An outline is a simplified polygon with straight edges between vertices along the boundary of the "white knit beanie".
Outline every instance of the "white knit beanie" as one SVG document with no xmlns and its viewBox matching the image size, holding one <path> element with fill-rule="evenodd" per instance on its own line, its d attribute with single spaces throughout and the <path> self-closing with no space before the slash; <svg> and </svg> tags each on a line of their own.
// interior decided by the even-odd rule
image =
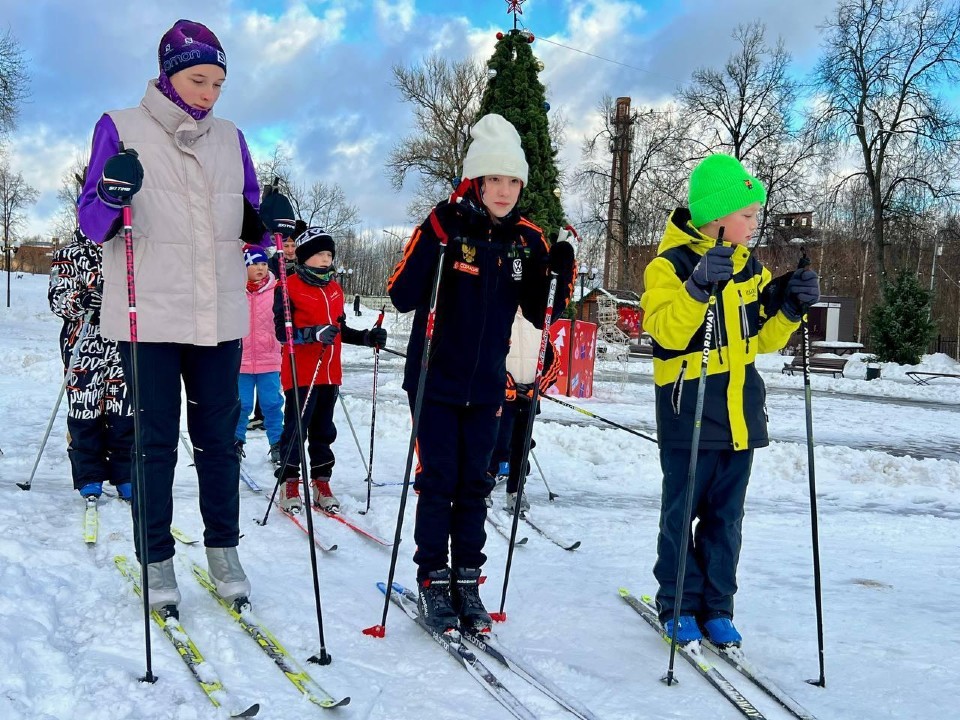
<svg viewBox="0 0 960 720">
<path fill-rule="evenodd" d="M 462 175 L 464 179 L 474 179 L 489 175 L 496 175 L 519 178 L 525 186 L 528 181 L 528 165 L 521 144 L 520 136 L 514 126 L 499 114 L 489 114 L 482 117 L 471 129 L 472 140 L 464 160 Z"/>
</svg>

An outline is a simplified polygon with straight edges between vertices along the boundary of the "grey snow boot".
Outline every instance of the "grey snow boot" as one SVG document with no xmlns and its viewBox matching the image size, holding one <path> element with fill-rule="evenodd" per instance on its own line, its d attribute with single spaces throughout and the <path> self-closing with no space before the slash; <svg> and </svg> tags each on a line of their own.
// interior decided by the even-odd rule
<svg viewBox="0 0 960 720">
<path fill-rule="evenodd" d="M 236 547 L 217 548 L 207 547 L 206 551 L 209 573 L 220 596 L 231 603 L 245 604 L 251 592 L 251 585 L 240 563 Z"/>
<path fill-rule="evenodd" d="M 151 610 L 161 610 L 168 607 L 172 607 L 174 616 L 181 599 L 181 594 L 178 587 L 174 567 L 174 561 L 172 557 L 163 561 L 147 564 L 147 582 L 149 590 L 149 600 Z"/>
</svg>

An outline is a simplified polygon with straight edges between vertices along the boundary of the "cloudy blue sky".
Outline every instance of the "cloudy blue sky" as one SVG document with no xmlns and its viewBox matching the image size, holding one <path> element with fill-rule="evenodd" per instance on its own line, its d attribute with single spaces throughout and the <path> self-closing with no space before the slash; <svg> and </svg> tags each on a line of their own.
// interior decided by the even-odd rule
<svg viewBox="0 0 960 720">
<path fill-rule="evenodd" d="M 412 117 L 391 85 L 391 65 L 413 63 L 436 51 L 456 60 L 471 56 L 486 60 L 492 53 L 496 32 L 512 27 L 505 0 L 181 0 L 118 2 L 95 0 L 0 0 L 3 19 L 21 44 L 32 69 L 31 100 L 22 107 L 20 125 L 6 147 L 12 163 L 42 195 L 29 216 L 28 233 L 49 234 L 60 179 L 78 155 L 87 155 L 92 128 L 102 112 L 138 104 L 148 79 L 156 76 L 158 38 L 180 17 L 204 22 L 218 34 L 228 56 L 228 79 L 215 113 L 234 121 L 243 130 L 255 156 L 267 157 L 279 142 L 296 158 L 298 180 L 338 182 L 360 210 L 364 228 L 404 223 L 409 193 L 392 191 L 383 162 L 397 139 L 410 131 Z M 663 100 L 699 66 L 720 66 L 734 46 L 729 34 L 736 25 L 758 19 L 766 23 L 772 38 L 782 34 L 800 75 L 810 68 L 818 52 L 819 26 L 834 7 L 834 0 L 807 0 L 797 3 L 774 0 L 650 0 L 525 0 L 521 20 L 538 38 L 533 49 L 546 66 L 541 76 L 553 108 L 564 114 L 568 129 L 561 159 L 570 170 L 578 162 L 581 139 L 598 123 L 595 109 L 603 94 L 632 96 L 635 104 Z"/>
</svg>

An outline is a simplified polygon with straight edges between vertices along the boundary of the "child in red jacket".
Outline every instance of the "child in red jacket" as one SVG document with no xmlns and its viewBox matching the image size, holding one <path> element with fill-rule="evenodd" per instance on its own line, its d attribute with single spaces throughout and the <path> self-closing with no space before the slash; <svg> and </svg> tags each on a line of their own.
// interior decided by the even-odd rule
<svg viewBox="0 0 960 720">
<path fill-rule="evenodd" d="M 281 370 L 281 382 L 286 396 L 283 432 L 280 443 L 281 457 L 287 457 L 286 463 L 278 469 L 278 477 L 284 480 L 280 504 L 285 511 L 293 513 L 303 509 L 299 489 L 300 477 L 300 449 L 294 395 L 296 389 L 303 418 L 302 431 L 307 440 L 314 505 L 328 513 L 339 512 L 339 501 L 330 489 L 330 480 L 335 461 L 331 446 L 337 435 L 333 415 L 342 378 L 340 359 L 342 342 L 357 345 L 384 346 L 387 338 L 387 330 L 377 327 L 362 331 L 349 328 L 345 321 L 343 289 L 335 279 L 335 242 L 322 228 L 310 227 L 297 238 L 295 273 L 286 279 L 294 332 L 294 349 L 297 378 L 293 377 L 289 355 L 284 351 Z M 274 313 L 276 337 L 286 342 L 282 288 L 277 288 L 274 298 Z"/>
</svg>

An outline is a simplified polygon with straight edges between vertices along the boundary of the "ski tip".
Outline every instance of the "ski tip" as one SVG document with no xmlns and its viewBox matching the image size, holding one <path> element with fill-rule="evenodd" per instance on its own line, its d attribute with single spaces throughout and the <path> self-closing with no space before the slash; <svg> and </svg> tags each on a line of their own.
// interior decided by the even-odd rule
<svg viewBox="0 0 960 720">
<path fill-rule="evenodd" d="M 621 588 L 618 588 L 618 592 L 621 597 L 626 597 L 630 595 L 630 591 L 623 587 L 619 587 Z"/>
<path fill-rule="evenodd" d="M 232 713 L 230 717 L 235 718 L 245 718 L 254 717 L 258 714 L 260 707 L 258 703 L 255 703 L 246 709 L 235 713 Z"/>
<path fill-rule="evenodd" d="M 338 700 L 334 698 L 328 702 L 322 703 L 321 706 L 326 709 L 330 709 L 345 706 L 350 704 L 351 700 L 351 696 L 346 696 Z"/>
<path fill-rule="evenodd" d="M 395 581 L 392 584 L 393 590 L 401 594 L 406 594 L 407 590 L 404 586 L 399 583 Z"/>
<path fill-rule="evenodd" d="M 385 638 L 385 626 L 380 624 L 363 629 L 362 632 L 364 634 L 372 637 L 381 638 Z"/>
<path fill-rule="evenodd" d="M 31 484 L 29 483 L 16 483 L 17 486 L 22 490 L 27 491 L 31 490 Z"/>
<path fill-rule="evenodd" d="M 514 543 L 517 545 L 524 545 L 528 542 L 528 538 L 527 537 L 523 537 L 521 538 Z"/>
<path fill-rule="evenodd" d="M 576 541 L 572 544 L 563 548 L 568 551 L 573 551 L 577 549 L 581 546 L 581 541 L 577 540 L 579 541 Z"/>
<path fill-rule="evenodd" d="M 507 614 L 504 612 L 495 612 L 490 614 L 491 619 L 497 622 L 501 623 L 506 622 L 507 618 Z"/>
</svg>

